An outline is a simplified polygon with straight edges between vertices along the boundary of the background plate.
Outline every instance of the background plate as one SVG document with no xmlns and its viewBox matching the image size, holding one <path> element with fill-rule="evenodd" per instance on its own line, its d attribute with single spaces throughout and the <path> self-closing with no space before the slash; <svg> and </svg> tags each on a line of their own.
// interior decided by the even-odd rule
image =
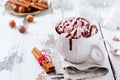
<svg viewBox="0 0 120 80">
<path fill-rule="evenodd" d="M 11 4 L 7 2 L 5 5 L 5 9 L 8 13 L 18 16 L 25 16 L 29 14 L 32 15 L 36 15 L 41 13 L 47 10 L 47 9 L 43 11 L 36 11 L 28 13 L 19 13 L 14 11 L 10 8 L 11 6 Z"/>
</svg>

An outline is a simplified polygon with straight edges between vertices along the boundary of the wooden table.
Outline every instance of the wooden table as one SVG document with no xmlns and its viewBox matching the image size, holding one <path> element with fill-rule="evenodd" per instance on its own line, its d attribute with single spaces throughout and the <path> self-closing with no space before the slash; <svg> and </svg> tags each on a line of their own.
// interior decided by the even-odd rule
<svg viewBox="0 0 120 80">
<path fill-rule="evenodd" d="M 34 22 L 29 24 L 29 26 L 27 30 L 27 33 L 23 34 L 22 34 L 18 32 L 18 28 L 22 23 L 23 25 L 23 17 L 19 17 L 8 14 L 8 13 L 3 14 L 2 15 L 3 11 L 0 11 L 0 66 L 2 66 L 2 62 L 6 59 L 4 58 L 7 57 L 11 55 L 10 50 L 16 46 L 16 45 L 19 46 L 18 49 L 18 55 L 22 56 L 23 60 L 22 58 L 21 62 L 17 61 L 17 62 L 13 64 L 12 68 L 6 68 L 0 69 L 0 80 L 35 80 L 35 79 L 38 75 L 40 73 L 43 71 L 42 69 L 34 58 L 31 52 L 31 51 L 33 47 L 37 47 L 40 49 L 44 49 L 44 47 L 41 43 L 47 40 L 48 39 L 48 35 L 53 34 L 53 30 L 55 25 L 57 21 L 61 19 L 61 17 L 57 14 L 53 14 L 52 15 L 51 10 L 49 10 L 45 12 L 35 16 L 35 18 Z M 105 57 L 108 61 L 108 64 L 105 64 L 109 66 L 109 72 L 106 76 L 98 78 L 88 79 L 86 80 L 119 80 L 120 78 L 120 62 L 119 64 L 120 57 L 115 55 L 111 54 L 109 50 L 109 47 L 104 41 L 103 44 L 105 51 Z M 115 42 L 111 39 L 119 32 L 111 31 L 107 30 L 103 28 L 99 28 L 101 29 L 101 35 L 104 39 L 108 41 L 115 47 L 119 49 L 120 49 L 120 42 Z M 10 28 L 8 24 L 11 19 L 13 19 L 15 20 L 17 25 L 15 29 Z M 72 10 L 66 11 L 65 9 L 64 12 L 64 18 L 67 17 L 71 16 Z M 1 9 L 3 9 L 2 7 Z M 8 65 L 10 65 L 9 63 Z"/>
</svg>

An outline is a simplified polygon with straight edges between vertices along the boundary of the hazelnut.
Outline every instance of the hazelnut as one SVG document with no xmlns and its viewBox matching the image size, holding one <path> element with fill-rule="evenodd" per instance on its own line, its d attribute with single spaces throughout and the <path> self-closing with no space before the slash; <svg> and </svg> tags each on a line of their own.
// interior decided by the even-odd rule
<svg viewBox="0 0 120 80">
<path fill-rule="evenodd" d="M 30 2 L 32 1 L 30 0 L 24 0 Z"/>
<path fill-rule="evenodd" d="M 27 15 L 26 17 L 26 21 L 29 22 L 33 22 L 34 21 L 34 17 L 31 15 Z"/>
<path fill-rule="evenodd" d="M 9 26 L 12 28 L 14 28 L 16 25 L 15 21 L 13 20 L 12 19 L 9 23 Z"/>
<path fill-rule="evenodd" d="M 32 8 L 31 10 L 31 7 L 27 7 L 29 8 L 26 8 L 26 12 L 31 12 Z"/>
<path fill-rule="evenodd" d="M 37 0 L 32 0 L 32 2 L 36 3 L 37 2 L 39 1 Z"/>
<path fill-rule="evenodd" d="M 23 1 L 31 2 L 31 0 L 20 0 L 20 2 Z"/>
<path fill-rule="evenodd" d="M 25 8 L 23 7 L 19 7 L 18 12 L 23 13 L 25 12 Z"/>
<path fill-rule="evenodd" d="M 25 33 L 27 31 L 24 25 L 21 25 L 18 29 L 19 32 L 21 33 Z"/>
<path fill-rule="evenodd" d="M 46 4 L 47 1 L 45 0 L 38 0 L 38 3 Z"/>
<path fill-rule="evenodd" d="M 16 12 L 18 12 L 18 8 L 20 8 L 16 5 L 12 4 L 11 7 L 12 10 Z"/>
</svg>

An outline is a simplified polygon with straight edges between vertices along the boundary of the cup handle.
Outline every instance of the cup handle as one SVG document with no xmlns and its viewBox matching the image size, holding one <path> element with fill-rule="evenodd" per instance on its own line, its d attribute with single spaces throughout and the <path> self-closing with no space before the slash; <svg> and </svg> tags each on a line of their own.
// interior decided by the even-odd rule
<svg viewBox="0 0 120 80">
<path fill-rule="evenodd" d="M 96 45 L 92 45 L 91 47 L 90 56 L 94 63 L 97 64 L 101 64 L 105 61 L 105 57 L 102 50 Z"/>
</svg>

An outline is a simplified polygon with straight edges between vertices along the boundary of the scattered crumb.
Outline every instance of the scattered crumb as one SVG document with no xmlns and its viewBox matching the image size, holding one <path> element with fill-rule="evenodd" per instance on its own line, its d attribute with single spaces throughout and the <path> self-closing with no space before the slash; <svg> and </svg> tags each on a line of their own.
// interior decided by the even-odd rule
<svg viewBox="0 0 120 80">
<path fill-rule="evenodd" d="M 36 79 L 37 80 L 47 80 L 45 75 L 42 71 L 42 73 L 40 73 Z"/>
<path fill-rule="evenodd" d="M 117 27 L 117 30 L 120 30 L 120 27 Z"/>
<path fill-rule="evenodd" d="M 116 42 L 119 42 L 120 40 L 119 38 L 115 37 L 114 36 L 112 40 Z"/>
</svg>

